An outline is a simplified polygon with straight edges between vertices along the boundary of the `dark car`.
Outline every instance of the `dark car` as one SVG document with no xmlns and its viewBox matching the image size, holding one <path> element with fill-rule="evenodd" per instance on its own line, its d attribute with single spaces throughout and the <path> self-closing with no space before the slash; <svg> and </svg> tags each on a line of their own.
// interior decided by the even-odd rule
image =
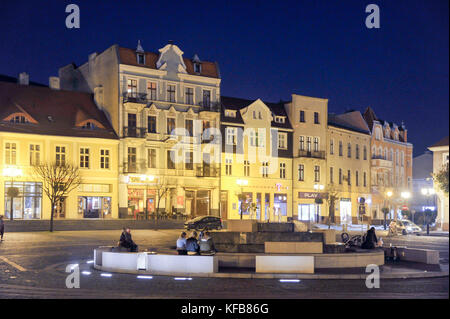
<svg viewBox="0 0 450 319">
<path fill-rule="evenodd" d="M 209 216 L 200 216 L 193 219 L 189 220 L 185 222 L 184 227 L 188 230 L 194 229 L 197 230 L 205 230 L 221 229 L 222 227 L 222 221 L 219 217 Z"/>
</svg>

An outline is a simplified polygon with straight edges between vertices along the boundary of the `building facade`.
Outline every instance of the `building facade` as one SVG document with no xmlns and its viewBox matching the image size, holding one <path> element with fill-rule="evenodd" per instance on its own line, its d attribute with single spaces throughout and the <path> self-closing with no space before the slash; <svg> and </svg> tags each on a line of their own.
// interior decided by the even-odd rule
<svg viewBox="0 0 450 319">
<path fill-rule="evenodd" d="M 54 214 L 54 219 L 83 219 L 94 218 L 109 219 L 118 217 L 118 165 L 117 158 L 119 140 L 102 111 L 98 111 L 91 94 L 57 90 L 57 85 L 52 88 L 30 85 L 27 78 L 18 83 L 0 82 L 0 157 L 0 168 L 2 172 L 0 179 L 0 204 L 4 209 L 5 218 L 9 220 L 12 211 L 13 218 L 26 220 L 51 218 L 51 204 L 43 189 L 43 181 L 34 172 L 33 166 L 47 163 L 56 165 L 70 163 L 80 168 L 81 185 L 68 194 L 64 201 L 57 203 Z M 12 188 L 19 190 L 12 197 L 8 191 Z"/>
<path fill-rule="evenodd" d="M 427 210 L 436 211 L 437 209 L 436 204 L 437 196 L 434 190 L 432 172 L 433 174 L 433 155 L 431 151 L 428 151 L 423 154 L 413 158 L 413 171 L 412 194 L 410 204 L 412 215 L 416 212 L 422 212 Z"/>
<path fill-rule="evenodd" d="M 175 44 L 169 44 L 160 49 L 158 53 L 144 51 L 139 42 L 136 50 L 114 46 L 99 54 L 94 53 L 89 56 L 88 62 L 79 67 L 69 65 L 60 69 L 61 86 L 73 90 L 84 90 L 95 94 L 98 105 L 108 115 L 113 127 L 120 137 L 119 154 L 119 211 L 122 218 L 135 218 L 140 214 L 154 214 L 155 212 L 178 213 L 193 217 L 201 215 L 219 215 L 219 185 L 220 165 L 213 159 L 219 155 L 209 143 L 220 128 L 220 76 L 218 66 L 215 62 L 201 61 L 196 54 L 192 59 L 183 58 L 183 53 Z"/>
<path fill-rule="evenodd" d="M 363 114 L 371 133 L 371 191 L 373 196 L 372 201 L 372 210 L 371 215 L 374 222 L 382 222 L 384 218 L 383 208 L 388 208 L 389 212 L 388 219 L 394 219 L 401 218 L 401 213 L 402 209 L 410 210 L 409 203 L 412 192 L 412 163 L 413 145 L 407 140 L 407 130 L 403 124 L 401 126 L 379 119 L 374 112 L 369 106 Z"/>
<path fill-rule="evenodd" d="M 449 157 L 449 138 L 448 136 L 437 142 L 428 148 L 433 152 L 433 174 L 437 174 L 444 169 L 447 168 L 448 173 Z M 434 187 L 437 194 L 437 209 L 438 213 L 436 221 L 437 228 L 447 231 L 449 230 L 449 201 L 448 194 L 444 193 L 435 182 Z"/>
</svg>

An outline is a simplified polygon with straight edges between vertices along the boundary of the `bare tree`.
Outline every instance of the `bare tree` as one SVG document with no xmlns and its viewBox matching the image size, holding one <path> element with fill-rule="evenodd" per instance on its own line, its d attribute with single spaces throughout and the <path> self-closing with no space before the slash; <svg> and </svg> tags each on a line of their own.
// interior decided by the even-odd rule
<svg viewBox="0 0 450 319">
<path fill-rule="evenodd" d="M 33 166 L 33 172 L 35 176 L 43 181 L 43 190 L 44 192 L 50 200 L 51 205 L 50 233 L 53 229 L 54 212 L 57 204 L 63 202 L 70 192 L 76 188 L 81 184 L 81 180 L 79 168 L 71 164 L 67 163 L 55 164 L 57 163 L 44 163 Z"/>
<path fill-rule="evenodd" d="M 164 177 L 160 177 L 155 185 L 157 197 L 156 215 L 156 219 L 158 219 L 160 204 L 161 199 L 166 197 L 170 189 L 166 178 Z"/>
<path fill-rule="evenodd" d="M 329 228 L 331 228 L 331 224 L 335 222 L 335 204 L 339 197 L 339 193 L 335 187 L 334 184 L 328 184 L 326 189 L 324 193 L 326 194 L 326 197 L 322 198 L 327 202 L 329 209 L 329 211 L 327 223 Z"/>
</svg>

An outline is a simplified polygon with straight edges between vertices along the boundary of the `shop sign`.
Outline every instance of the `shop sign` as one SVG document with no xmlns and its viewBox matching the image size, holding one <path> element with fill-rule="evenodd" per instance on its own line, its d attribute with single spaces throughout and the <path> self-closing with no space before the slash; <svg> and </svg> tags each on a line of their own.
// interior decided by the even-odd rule
<svg viewBox="0 0 450 319">
<path fill-rule="evenodd" d="M 299 192 L 298 194 L 298 198 L 303 199 L 312 199 L 321 198 L 325 198 L 327 197 L 327 193 L 309 192 Z"/>
<path fill-rule="evenodd" d="M 179 206 L 183 206 L 184 204 L 184 196 L 177 196 L 177 205 Z"/>
</svg>

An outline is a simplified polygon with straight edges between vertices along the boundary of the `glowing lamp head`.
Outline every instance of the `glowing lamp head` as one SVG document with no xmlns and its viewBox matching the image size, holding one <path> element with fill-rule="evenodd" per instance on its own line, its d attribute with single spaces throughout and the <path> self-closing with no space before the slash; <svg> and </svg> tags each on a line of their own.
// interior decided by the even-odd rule
<svg viewBox="0 0 450 319">
<path fill-rule="evenodd" d="M 389 191 L 385 194 L 389 197 L 391 197 L 393 194 L 393 192 L 391 191 Z"/>
<path fill-rule="evenodd" d="M 12 167 L 7 167 L 3 169 L 3 176 L 10 177 L 17 177 L 22 175 L 22 170 L 18 168 Z"/>
</svg>

